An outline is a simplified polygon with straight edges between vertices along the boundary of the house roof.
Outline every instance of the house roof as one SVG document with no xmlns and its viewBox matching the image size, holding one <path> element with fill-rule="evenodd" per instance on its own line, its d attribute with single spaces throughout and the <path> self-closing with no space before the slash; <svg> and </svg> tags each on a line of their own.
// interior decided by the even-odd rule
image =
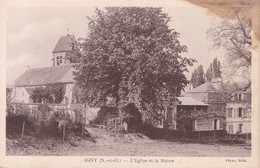
<svg viewBox="0 0 260 168">
<path fill-rule="evenodd" d="M 191 90 L 187 91 L 187 93 L 203 93 L 201 92 L 205 93 L 214 92 L 217 90 L 215 89 L 220 89 L 221 86 L 219 82 L 207 82 Z"/>
<path fill-rule="evenodd" d="M 53 67 L 40 68 L 30 69 L 23 73 L 19 78 L 15 80 L 15 86 L 35 86 L 44 85 L 52 83 L 71 83 L 74 81 L 73 78 L 73 69 L 72 65 L 62 65 Z"/>
<path fill-rule="evenodd" d="M 191 97 L 179 97 L 177 98 L 180 102 L 179 105 L 184 105 L 199 106 L 207 106 L 209 105 L 202 102 Z"/>
<path fill-rule="evenodd" d="M 54 53 L 57 52 L 71 51 L 72 49 L 72 44 L 75 44 L 76 43 L 76 39 L 74 35 L 69 35 L 69 34 L 65 36 L 61 36 L 58 41 L 55 47 L 52 52 Z"/>
</svg>

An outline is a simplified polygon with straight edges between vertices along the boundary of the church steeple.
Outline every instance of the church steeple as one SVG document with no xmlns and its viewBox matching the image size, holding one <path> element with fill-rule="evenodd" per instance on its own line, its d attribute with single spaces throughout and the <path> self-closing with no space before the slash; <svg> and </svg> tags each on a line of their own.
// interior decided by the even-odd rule
<svg viewBox="0 0 260 168">
<path fill-rule="evenodd" d="M 70 54 L 74 48 L 74 46 L 76 43 L 76 39 L 74 35 L 67 34 L 66 36 L 61 36 L 52 52 L 53 54 L 52 60 L 53 64 L 53 66 L 57 66 L 66 64 L 70 64 L 70 62 L 67 58 L 69 53 Z"/>
</svg>

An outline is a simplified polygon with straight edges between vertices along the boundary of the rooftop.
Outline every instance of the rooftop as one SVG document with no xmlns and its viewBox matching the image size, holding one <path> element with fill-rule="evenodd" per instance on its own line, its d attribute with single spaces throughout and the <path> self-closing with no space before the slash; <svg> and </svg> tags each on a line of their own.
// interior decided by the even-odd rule
<svg viewBox="0 0 260 168">
<path fill-rule="evenodd" d="M 71 83 L 74 81 L 73 78 L 73 69 L 72 65 L 60 65 L 60 66 L 41 68 L 29 69 L 22 74 L 19 78 L 15 80 L 15 86 L 36 86 L 49 84 L 54 83 Z"/>
<path fill-rule="evenodd" d="M 72 51 L 73 46 L 76 42 L 76 39 L 74 35 L 72 35 L 74 34 L 70 35 L 69 34 L 65 36 L 61 36 L 52 52 L 54 53 L 57 52 Z"/>
<path fill-rule="evenodd" d="M 207 93 L 212 92 L 216 92 L 216 90 L 220 89 L 221 85 L 220 82 L 207 82 L 197 87 L 192 89 L 193 90 L 188 90 L 187 93 L 203 93 L 201 92 L 205 93 L 205 92 Z"/>
</svg>

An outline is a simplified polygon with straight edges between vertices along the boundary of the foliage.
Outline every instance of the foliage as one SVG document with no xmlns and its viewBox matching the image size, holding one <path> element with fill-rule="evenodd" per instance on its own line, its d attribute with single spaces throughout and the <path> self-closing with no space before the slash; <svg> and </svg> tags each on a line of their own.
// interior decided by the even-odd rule
<svg viewBox="0 0 260 168">
<path fill-rule="evenodd" d="M 73 103 L 83 103 L 82 98 L 83 100 L 82 95 L 83 97 L 82 93 L 82 90 L 79 86 L 79 84 L 75 83 L 74 84 L 72 94 L 73 100 L 72 98 Z"/>
<path fill-rule="evenodd" d="M 142 123 L 142 118 L 141 114 L 139 110 L 135 105 L 134 103 L 131 103 L 129 104 L 122 109 L 123 113 L 123 121 L 126 121 L 128 125 L 128 131 L 137 131 L 141 125 Z"/>
<path fill-rule="evenodd" d="M 114 116 L 118 116 L 118 109 L 114 107 L 101 106 L 100 110 L 98 111 L 96 119 L 92 122 L 94 123 L 98 123 L 99 124 L 104 123 L 106 125 L 107 120 L 111 117 Z"/>
<path fill-rule="evenodd" d="M 11 91 L 7 89 L 6 90 L 6 112 L 7 114 L 12 113 L 13 113 L 14 109 L 11 103 Z"/>
<path fill-rule="evenodd" d="M 29 106 L 25 104 L 15 104 L 15 106 L 14 107 L 11 103 L 10 106 L 12 106 L 13 111 L 7 111 L 6 122 L 6 134 L 9 135 L 21 135 L 23 123 L 25 123 L 25 131 L 27 134 L 31 134 L 35 132 L 36 130 L 36 124 L 33 116 L 32 115 L 31 110 Z"/>
<path fill-rule="evenodd" d="M 193 87 L 194 88 L 203 84 L 204 82 L 205 84 L 205 78 L 203 67 L 201 64 L 197 69 L 196 67 L 193 73 L 192 72 L 191 83 Z"/>
<path fill-rule="evenodd" d="M 205 75 L 207 80 L 207 81 L 211 82 L 213 80 L 211 79 L 218 78 L 222 78 L 221 65 L 220 61 L 216 58 L 215 58 L 212 63 L 211 63 L 209 68 L 207 70 Z"/>
<path fill-rule="evenodd" d="M 6 134 L 9 136 L 20 136 L 22 131 L 23 123 L 25 123 L 25 135 L 33 135 L 38 136 L 43 138 L 48 137 L 62 137 L 62 126 L 66 124 L 66 134 L 69 135 L 75 132 L 77 135 L 79 132 L 79 123 L 73 123 L 67 109 L 65 108 L 59 108 L 54 111 L 46 104 L 41 104 L 31 109 L 28 105 L 22 104 L 12 104 L 15 109 L 6 116 Z"/>
<path fill-rule="evenodd" d="M 65 93 L 65 84 L 61 83 L 55 83 L 53 84 L 49 84 L 45 87 L 36 87 L 33 91 L 32 96 L 33 102 L 37 103 L 41 103 L 42 101 L 46 103 L 61 103 L 62 99 L 63 100 Z"/>
<path fill-rule="evenodd" d="M 251 20 L 247 18 L 240 18 L 238 10 L 235 14 L 237 19 L 234 21 L 221 21 L 214 26 L 209 29 L 207 33 L 209 38 L 213 41 L 213 47 L 218 49 L 222 49 L 225 51 L 226 61 L 230 68 L 231 66 L 231 72 L 229 72 L 228 77 L 230 78 L 235 76 L 239 76 L 244 78 L 248 80 L 250 86 L 251 82 L 250 77 L 244 75 L 250 71 L 251 65 L 251 59 L 252 55 L 250 49 L 252 43 L 252 39 L 250 35 L 251 29 Z"/>
<path fill-rule="evenodd" d="M 116 101 L 116 106 L 121 109 L 130 103 L 134 103 L 142 112 L 152 113 L 161 107 L 163 98 L 173 98 L 181 93 L 179 92 L 187 85 L 188 81 L 183 73 L 187 71 L 187 67 L 193 64 L 194 60 L 181 57 L 180 54 L 187 51 L 187 47 L 179 43 L 179 34 L 174 29 L 170 29 L 167 23 L 172 20 L 159 8 L 142 8 L 138 7 L 124 8 L 114 7 L 112 8 L 106 8 L 102 11 L 97 9 L 93 18 L 89 18 L 89 35 L 80 43 L 77 56 L 73 60 L 77 62 L 76 67 L 75 78 L 82 89 L 83 94 L 83 98 L 90 106 L 96 106 L 108 97 L 113 97 Z"/>
</svg>

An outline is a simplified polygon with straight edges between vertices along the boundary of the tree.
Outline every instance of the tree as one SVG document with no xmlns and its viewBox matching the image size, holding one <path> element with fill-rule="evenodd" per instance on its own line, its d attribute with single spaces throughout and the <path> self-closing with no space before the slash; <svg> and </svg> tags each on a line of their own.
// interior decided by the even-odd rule
<svg viewBox="0 0 260 168">
<path fill-rule="evenodd" d="M 198 86 L 204 84 L 205 82 L 205 76 L 204 72 L 203 67 L 201 64 L 198 68 Z"/>
<path fill-rule="evenodd" d="M 192 74 L 191 79 L 191 83 L 193 87 L 194 88 L 198 86 L 198 72 L 196 67 L 194 71 Z"/>
<path fill-rule="evenodd" d="M 65 91 L 65 84 L 61 83 L 55 83 L 53 84 L 49 84 L 45 87 L 37 87 L 33 90 L 32 94 L 31 98 L 32 97 L 34 103 L 42 103 L 42 101 L 44 101 L 50 103 L 62 103 L 60 102 L 64 99 Z"/>
<path fill-rule="evenodd" d="M 213 71 L 214 73 L 213 69 L 212 62 L 206 72 L 205 77 L 206 75 L 206 80 L 210 82 L 211 82 L 211 81 L 213 78 Z"/>
<path fill-rule="evenodd" d="M 204 72 L 203 67 L 201 64 L 197 69 L 196 67 L 193 73 L 192 72 L 191 83 L 193 87 L 194 88 L 198 86 L 203 84 L 204 82 L 205 84 L 205 79 L 204 75 L 205 76 Z"/>
<path fill-rule="evenodd" d="M 240 18 L 239 15 L 239 11 L 235 12 L 236 20 L 234 21 L 222 21 L 215 26 L 211 27 L 208 31 L 208 35 L 211 39 L 213 42 L 213 47 L 218 49 L 221 48 L 226 52 L 226 60 L 230 67 L 232 67 L 230 74 L 229 72 L 229 77 L 235 76 L 237 75 L 241 76 L 241 75 L 249 81 L 249 85 L 247 86 L 250 86 L 251 82 L 250 77 L 243 75 L 245 71 L 250 71 L 251 65 L 251 57 L 252 55 L 250 49 L 252 43 L 251 40 L 252 40 L 250 35 L 251 29 L 251 20 L 246 18 Z M 240 73 L 238 74 L 235 73 Z"/>
<path fill-rule="evenodd" d="M 80 49 L 76 50 L 81 54 L 76 54 L 75 78 L 82 90 L 83 94 L 82 99 L 91 106 L 97 106 L 108 97 L 115 98 L 116 106 L 119 110 L 131 103 L 133 103 L 143 114 L 151 114 L 156 113 L 157 109 L 162 107 L 163 98 L 175 98 L 188 83 L 188 82 L 183 72 L 187 71 L 187 66 L 191 66 L 194 60 L 181 57 L 180 54 L 187 51 L 186 45 L 181 45 L 178 39 L 180 35 L 174 29 L 170 29 L 167 23 L 172 20 L 163 12 L 161 8 L 145 8 L 135 7 L 127 8 L 113 7 L 102 10 L 96 9 L 95 14 L 89 21 L 88 28 L 89 32 L 87 37 L 79 43 Z"/>
<path fill-rule="evenodd" d="M 215 78 L 222 78 L 221 65 L 220 61 L 216 58 L 215 58 L 212 63 L 211 63 L 209 68 L 207 70 L 206 74 L 205 74 L 207 81 L 210 81 Z"/>
</svg>

